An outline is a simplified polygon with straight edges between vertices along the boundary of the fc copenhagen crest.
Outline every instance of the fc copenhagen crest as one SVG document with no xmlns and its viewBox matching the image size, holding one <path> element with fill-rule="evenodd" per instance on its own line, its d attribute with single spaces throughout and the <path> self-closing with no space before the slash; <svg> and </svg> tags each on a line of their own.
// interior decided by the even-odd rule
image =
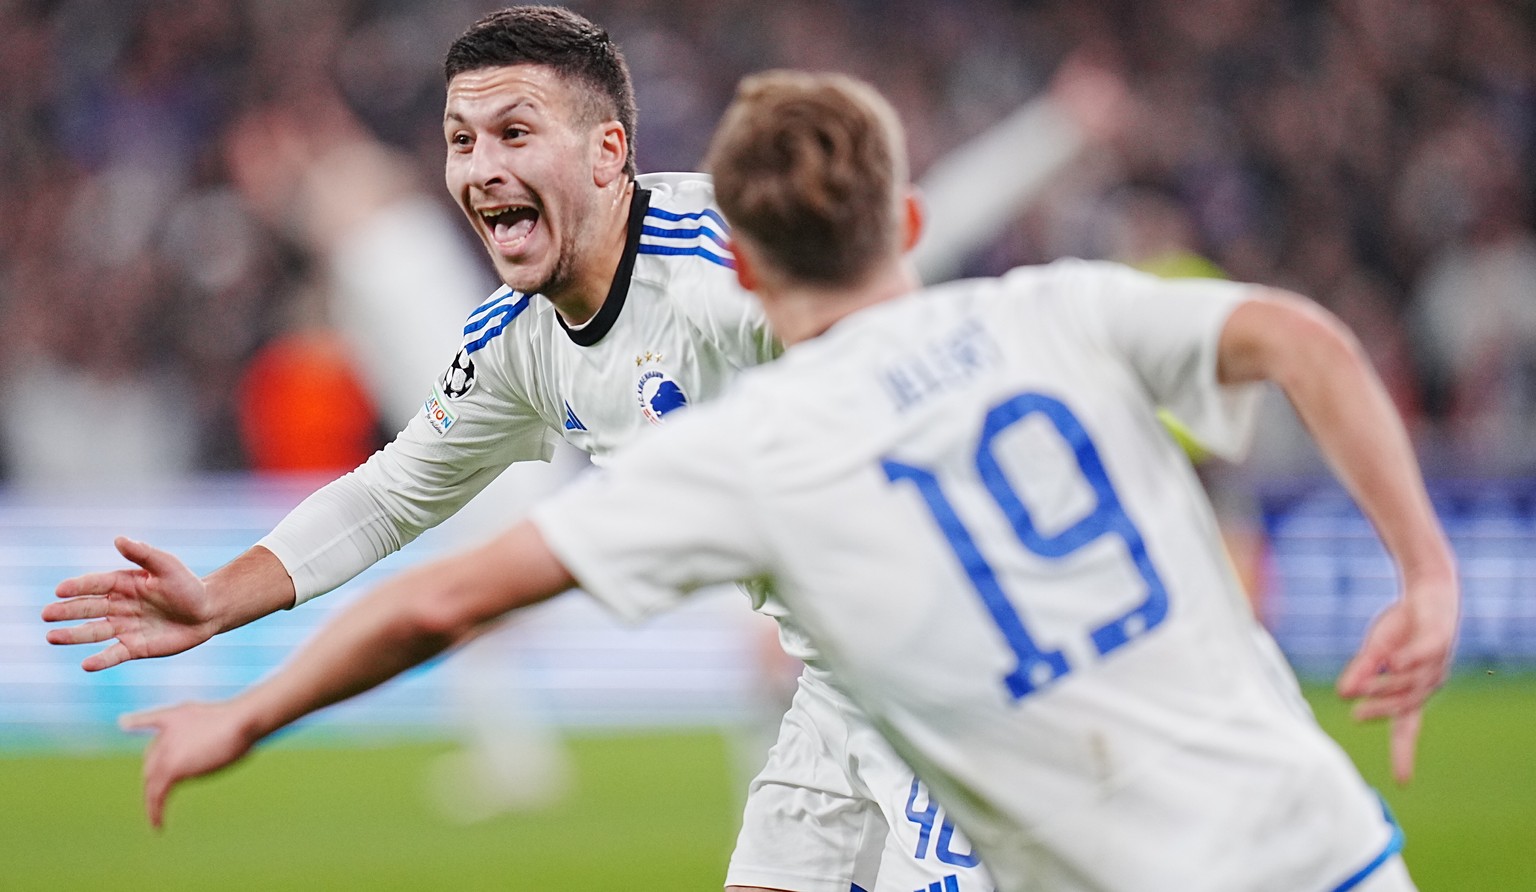
<svg viewBox="0 0 1536 892">
<path fill-rule="evenodd" d="M 662 355 L 649 352 L 636 357 L 636 365 L 642 369 L 637 382 L 636 391 L 642 413 L 647 420 L 654 424 L 659 424 L 667 413 L 686 406 L 689 401 L 684 389 L 671 374 L 659 366 Z"/>
</svg>

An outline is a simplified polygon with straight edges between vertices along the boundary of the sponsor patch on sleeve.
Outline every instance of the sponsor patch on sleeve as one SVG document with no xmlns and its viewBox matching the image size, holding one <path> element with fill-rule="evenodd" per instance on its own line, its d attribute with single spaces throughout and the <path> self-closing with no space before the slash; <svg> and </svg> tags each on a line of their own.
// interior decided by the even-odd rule
<svg viewBox="0 0 1536 892">
<path fill-rule="evenodd" d="M 457 421 L 457 413 L 451 409 L 446 399 L 439 388 L 434 387 L 432 392 L 424 403 L 423 412 L 428 422 L 439 436 L 445 436 Z"/>
</svg>

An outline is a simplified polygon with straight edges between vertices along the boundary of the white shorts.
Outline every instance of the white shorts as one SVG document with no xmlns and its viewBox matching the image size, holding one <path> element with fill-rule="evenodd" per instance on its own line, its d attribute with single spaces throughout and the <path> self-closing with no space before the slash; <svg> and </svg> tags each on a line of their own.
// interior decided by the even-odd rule
<svg viewBox="0 0 1536 892">
<path fill-rule="evenodd" d="M 805 892 L 988 892 L 994 887 L 967 843 L 907 767 L 853 705 L 810 668 L 803 675 L 766 764 L 749 788 L 741 831 L 728 870 L 726 884 Z"/>
</svg>

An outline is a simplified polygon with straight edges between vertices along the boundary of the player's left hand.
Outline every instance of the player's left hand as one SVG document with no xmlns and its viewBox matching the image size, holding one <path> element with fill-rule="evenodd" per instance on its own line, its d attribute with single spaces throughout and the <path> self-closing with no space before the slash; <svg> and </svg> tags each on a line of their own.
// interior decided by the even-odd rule
<svg viewBox="0 0 1536 892">
<path fill-rule="evenodd" d="M 1411 780 L 1424 703 L 1444 682 L 1449 672 L 1457 625 L 1459 597 L 1455 580 L 1410 586 L 1403 598 L 1386 609 L 1372 624 L 1358 653 L 1341 673 L 1336 687 L 1341 697 L 1357 701 L 1351 713 L 1356 720 L 1389 719 L 1391 763 L 1395 779 L 1401 784 Z"/>
<path fill-rule="evenodd" d="M 62 581 L 55 590 L 59 600 L 43 608 L 42 619 L 48 622 L 95 620 L 80 625 L 51 629 L 47 634 L 48 643 L 59 645 L 87 644 L 113 641 L 106 648 L 85 659 L 81 665 L 87 671 L 99 671 L 133 659 L 168 656 L 188 650 L 210 639 L 220 629 L 217 612 L 207 586 L 176 556 L 120 535 L 113 543 L 121 555 L 139 566 L 135 569 L 89 573 Z"/>
<path fill-rule="evenodd" d="M 126 731 L 150 730 L 155 735 L 146 751 L 143 770 L 145 806 L 151 825 L 158 829 L 163 826 L 166 802 L 171 791 L 182 781 L 218 771 L 237 761 L 247 753 L 257 738 L 248 731 L 235 700 L 212 703 L 189 703 L 124 715 L 118 724 Z"/>
</svg>

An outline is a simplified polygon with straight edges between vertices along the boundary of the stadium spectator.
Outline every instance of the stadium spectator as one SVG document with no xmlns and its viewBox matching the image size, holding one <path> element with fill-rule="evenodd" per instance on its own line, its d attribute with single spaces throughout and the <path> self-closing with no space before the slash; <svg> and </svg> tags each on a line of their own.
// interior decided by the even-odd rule
<svg viewBox="0 0 1536 892">
<path fill-rule="evenodd" d="M 1420 175 L 1422 146 L 1458 119 L 1484 118 L 1489 150 L 1514 161 L 1506 195 L 1529 207 L 1536 179 L 1536 22 L 1527 6 L 1507 0 L 1435 5 L 1408 0 L 1334 0 L 1313 5 L 1165 0 L 1103 6 L 973 0 L 944 4 L 891 0 L 874 15 L 862 0 L 787 0 L 767 6 L 742 0 L 693 0 L 639 4 L 600 0 L 584 6 L 630 47 L 639 101 L 649 121 L 638 159 L 642 169 L 691 169 L 736 76 L 772 65 L 816 65 L 878 80 L 914 128 L 913 170 L 925 173 L 939 157 L 1016 109 L 1069 51 L 1087 44 L 1122 65 L 1139 94 L 1119 170 L 1080 185 L 1101 199 L 1127 180 L 1155 185 L 1187 209 L 1201 253 L 1239 279 L 1293 283 L 1339 311 L 1349 300 L 1318 279 L 1309 232 L 1323 219 L 1343 225 L 1329 237 L 1348 243 L 1346 288 L 1365 282 L 1386 331 L 1358 330 L 1368 349 L 1400 342 L 1400 328 L 1430 284 L 1431 265 L 1459 235 L 1454 219 L 1471 200 L 1461 179 Z M 367 126 L 410 159 L 423 183 L 436 178 L 436 55 L 475 3 L 260 4 L 215 0 L 125 4 L 111 0 L 0 3 L 0 216 L 12 224 L 0 230 L 0 317 L 20 322 L 0 344 L 0 378 L 16 393 L 32 368 L 73 361 L 27 321 L 53 312 L 56 295 L 102 275 L 69 261 L 75 226 L 103 234 L 109 216 L 86 190 L 102 176 L 134 178 L 111 218 L 135 222 L 138 249 L 164 276 L 152 306 L 105 288 L 90 288 L 92 304 L 150 332 L 159 348 L 136 357 L 113 385 L 140 388 L 153 403 L 169 388 L 190 411 L 192 454 L 173 449 L 160 473 L 245 466 L 227 393 L 262 343 L 283 333 L 270 324 L 304 279 L 304 247 L 279 227 L 239 220 L 248 209 L 225 201 L 231 176 L 219 148 L 244 114 L 267 103 L 297 110 L 315 92 L 339 92 Z M 1508 469 L 1513 457 L 1458 428 L 1519 430 L 1520 399 L 1495 399 L 1471 417 L 1445 376 L 1445 365 L 1427 347 L 1388 378 L 1401 404 L 1424 407 L 1423 442 L 1446 467 Z M 253 267 L 218 288 L 167 239 L 176 208 L 210 228 L 249 227 L 241 240 Z M 1038 215 L 1020 220 L 961 271 L 984 274 L 1066 253 L 1107 257 L 1103 243 L 1054 240 Z M 14 478 L 30 465 L 31 439 L 8 437 L 0 469 Z M 1500 378 L 1491 391 L 1510 394 L 1524 388 L 1519 363 L 1494 363 L 1479 374 Z M 60 226 L 59 211 L 80 202 L 94 217 Z"/>
</svg>

